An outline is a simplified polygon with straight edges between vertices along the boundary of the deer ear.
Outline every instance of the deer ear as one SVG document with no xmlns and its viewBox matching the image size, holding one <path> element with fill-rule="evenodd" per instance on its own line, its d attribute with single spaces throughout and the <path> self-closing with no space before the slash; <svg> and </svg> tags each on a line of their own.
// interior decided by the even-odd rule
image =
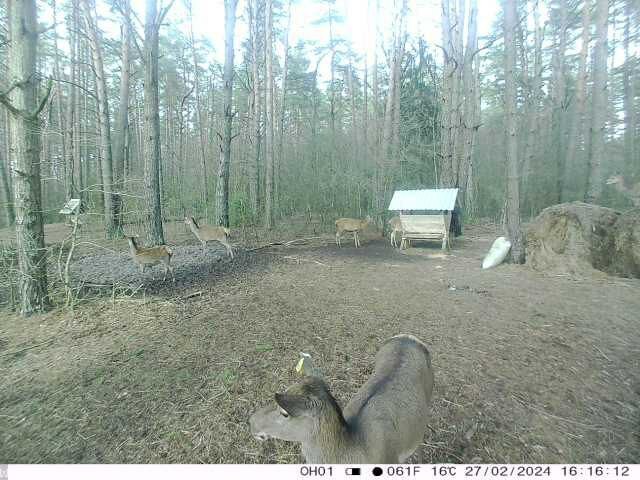
<svg viewBox="0 0 640 480">
<path fill-rule="evenodd" d="M 299 415 L 306 410 L 306 404 L 305 400 L 302 396 L 298 395 L 294 395 L 285 393 L 276 393 L 275 396 L 276 403 L 284 410 L 292 416 L 296 416 Z"/>
</svg>

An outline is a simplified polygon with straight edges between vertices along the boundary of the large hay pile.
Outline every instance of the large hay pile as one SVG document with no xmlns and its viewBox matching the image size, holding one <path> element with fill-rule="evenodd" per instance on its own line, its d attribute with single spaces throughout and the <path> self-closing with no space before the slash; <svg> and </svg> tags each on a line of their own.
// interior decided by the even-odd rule
<svg viewBox="0 0 640 480">
<path fill-rule="evenodd" d="M 640 211 L 636 210 L 622 214 L 606 207 L 577 202 L 554 205 L 544 210 L 528 227 L 526 244 L 527 262 L 534 269 L 548 272 L 578 275 L 591 272 L 595 269 L 617 275 L 640 277 Z"/>
</svg>

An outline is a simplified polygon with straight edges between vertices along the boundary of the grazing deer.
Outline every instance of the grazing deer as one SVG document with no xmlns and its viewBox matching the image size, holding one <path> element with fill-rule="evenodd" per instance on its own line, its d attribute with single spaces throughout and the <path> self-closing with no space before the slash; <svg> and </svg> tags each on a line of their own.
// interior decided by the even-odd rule
<svg viewBox="0 0 640 480">
<path fill-rule="evenodd" d="M 390 242 L 393 247 L 398 247 L 397 236 L 398 233 L 402 234 L 402 225 L 399 216 L 395 216 L 388 221 L 388 224 L 390 228 Z"/>
<path fill-rule="evenodd" d="M 284 392 L 275 394 L 275 401 L 254 413 L 250 419 L 251 433 L 259 440 L 274 438 L 301 443 L 302 452 L 308 463 L 360 464 L 371 463 L 400 463 L 407 460 L 422 441 L 428 418 L 427 411 L 434 384 L 430 355 L 424 343 L 411 335 L 400 335 L 391 338 L 383 345 L 377 354 L 373 373 L 343 410 L 332 395 L 326 383 L 318 376 L 306 376 Z"/>
<path fill-rule="evenodd" d="M 354 236 L 355 247 L 357 248 L 361 245 L 358 236 L 358 232 L 364 229 L 368 226 L 371 221 L 371 217 L 367 216 L 364 220 L 359 219 L 347 218 L 341 218 L 335 221 L 336 229 L 336 242 L 337 246 L 341 247 L 341 237 L 342 233 L 347 232 L 353 232 Z"/>
<path fill-rule="evenodd" d="M 229 229 L 225 227 L 217 227 L 206 225 L 199 226 L 194 217 L 190 216 L 191 217 L 185 217 L 185 222 L 190 228 L 192 232 L 201 243 L 205 250 L 207 241 L 216 241 L 223 245 L 227 250 L 228 255 L 233 259 L 234 257 L 233 251 L 228 241 L 228 237 L 230 233 Z"/>
<path fill-rule="evenodd" d="M 635 208 L 640 208 L 640 182 L 633 185 L 628 185 L 622 175 L 617 174 L 610 177 L 606 182 L 607 185 L 614 185 L 615 189 L 621 193 L 631 201 Z"/>
<path fill-rule="evenodd" d="M 161 263 L 164 265 L 164 275 L 163 280 L 166 280 L 167 272 L 171 272 L 172 279 L 175 283 L 175 277 L 173 272 L 173 268 L 170 264 L 173 253 L 171 249 L 166 245 L 144 248 L 138 246 L 135 237 L 131 236 L 127 236 L 130 253 L 133 260 L 139 267 L 143 274 L 147 266 L 152 266 Z"/>
</svg>

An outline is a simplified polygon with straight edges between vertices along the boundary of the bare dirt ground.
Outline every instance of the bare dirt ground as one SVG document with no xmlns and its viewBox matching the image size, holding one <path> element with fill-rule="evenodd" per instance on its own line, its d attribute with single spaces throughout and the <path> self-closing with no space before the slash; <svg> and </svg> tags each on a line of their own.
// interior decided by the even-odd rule
<svg viewBox="0 0 640 480">
<path fill-rule="evenodd" d="M 205 266 L 182 269 L 176 262 L 177 283 L 146 280 L 147 294 L 87 300 L 72 311 L 62 310 L 24 320 L 5 312 L 0 323 L 0 462 L 204 462 L 208 463 L 301 462 L 298 447 L 280 441 L 255 442 L 246 423 L 251 412 L 293 381 L 299 351 L 311 352 L 343 405 L 371 373 L 374 354 L 384 340 L 397 333 L 413 333 L 431 346 L 436 379 L 430 427 L 412 461 L 440 463 L 455 462 L 596 462 L 635 463 L 640 457 L 640 281 L 597 275 L 587 278 L 544 276 L 523 266 L 505 265 L 483 272 L 478 265 L 498 231 L 492 227 L 468 229 L 447 256 L 434 245 L 422 245 L 403 254 L 377 239 L 357 250 L 345 241 L 341 249 L 331 245 L 265 249 L 249 253 L 239 250 L 235 261 L 204 259 Z"/>
</svg>

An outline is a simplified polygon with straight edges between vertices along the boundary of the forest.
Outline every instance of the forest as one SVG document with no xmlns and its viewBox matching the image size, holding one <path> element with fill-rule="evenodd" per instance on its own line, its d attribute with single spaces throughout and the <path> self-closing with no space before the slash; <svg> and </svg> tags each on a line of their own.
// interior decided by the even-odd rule
<svg viewBox="0 0 640 480">
<path fill-rule="evenodd" d="M 288 380 L 296 380 L 308 351 L 335 388 L 334 404 L 343 404 L 371 371 L 376 352 L 392 334 L 411 333 L 429 345 L 436 377 L 429 428 L 410 461 L 421 463 L 633 463 L 640 454 L 637 432 L 640 246 L 640 0 L 0 0 L 0 318 L 0 363 L 7 373 L 1 381 L 0 463 L 299 463 L 306 455 L 289 443 L 258 443 L 249 431 L 248 414 Z M 405 238 L 393 249 L 396 229 L 389 206 L 395 191 L 455 188 L 456 235 L 444 223 L 442 250 Z M 500 236 L 510 248 L 505 264 L 484 270 L 479 264 Z"/>
<path fill-rule="evenodd" d="M 214 45 L 207 36 L 195 34 L 193 2 L 77 1 L 2 2 L 0 64 L 3 71 L 0 173 L 4 226 L 18 226 L 21 272 L 42 264 L 42 224 L 64 221 L 58 212 L 68 199 L 78 198 L 89 222 L 102 222 L 106 238 L 121 238 L 125 224 L 144 224 L 148 245 L 164 244 L 163 221 L 194 215 L 213 225 L 275 228 L 300 215 L 327 225 L 340 216 L 373 216 L 382 227 L 390 196 L 396 188 L 458 187 L 459 203 L 467 220 L 510 218 L 514 226 L 553 204 L 574 200 L 619 207 L 628 202 L 622 189 L 632 187 L 640 174 L 637 116 L 638 3 L 632 0 L 538 0 L 505 2 L 487 35 L 478 34 L 478 1 L 448 0 L 430 9 L 440 13 L 441 29 L 437 36 L 409 30 L 407 18 L 413 15 L 409 0 L 364 0 L 353 6 L 368 22 L 362 32 L 370 51 L 358 51 L 344 14 L 346 5 L 333 0 L 314 2 L 318 17 L 307 17 L 303 2 L 255 0 L 225 2 L 215 29 L 224 29 L 224 44 Z M 290 42 L 291 27 L 307 22 L 323 35 Z M 616 173 L 624 178 L 615 188 L 606 187 L 605 180 Z M 15 22 L 32 26 L 34 32 L 12 33 Z"/>
</svg>

